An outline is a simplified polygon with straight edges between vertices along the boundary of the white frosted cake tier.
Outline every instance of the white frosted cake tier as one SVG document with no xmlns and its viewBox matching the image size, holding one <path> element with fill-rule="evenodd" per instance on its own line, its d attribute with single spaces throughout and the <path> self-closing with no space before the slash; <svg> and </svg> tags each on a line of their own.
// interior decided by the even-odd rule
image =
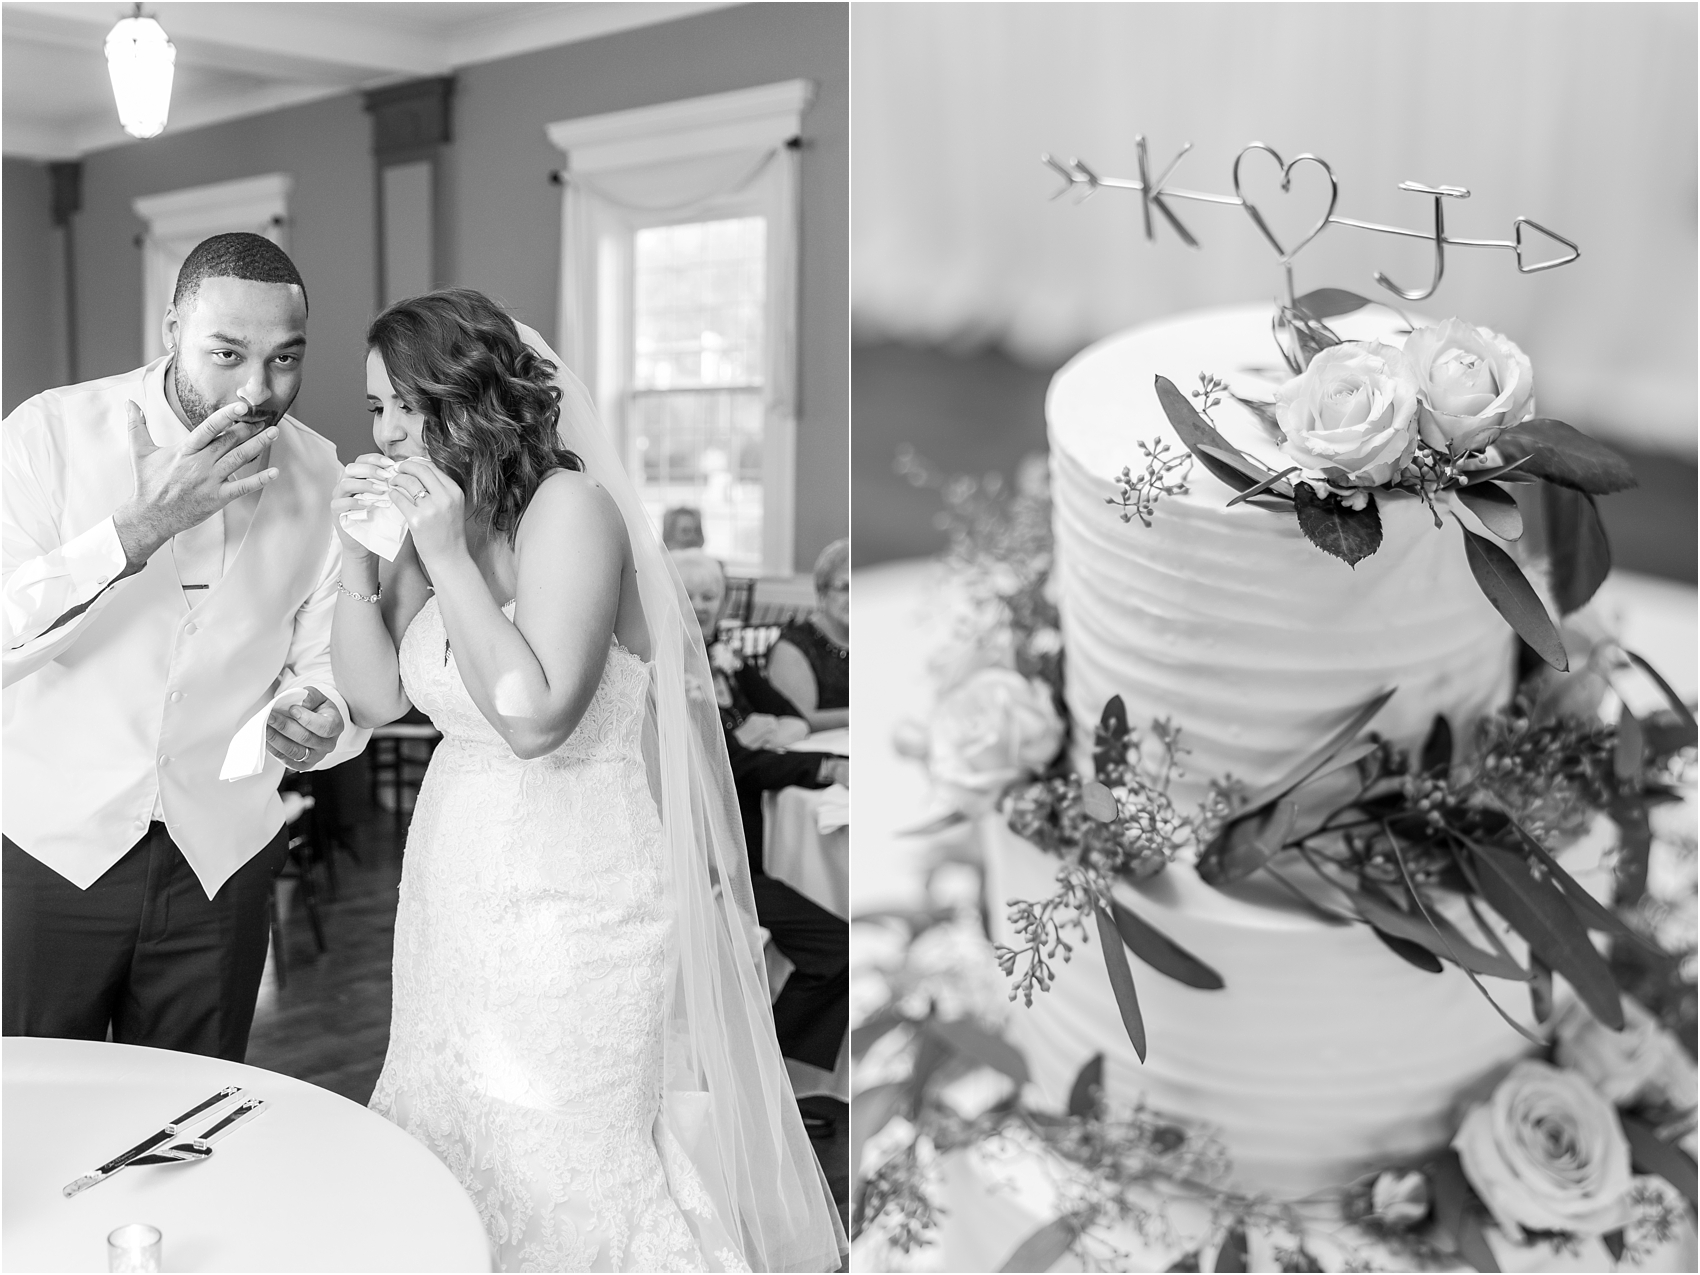
<svg viewBox="0 0 1700 1275">
<path fill-rule="evenodd" d="M 1272 306 L 1213 309 L 1133 330 L 1090 347 L 1055 376 L 1047 400 L 1056 550 L 1055 587 L 1066 650 L 1066 700 L 1076 730 L 1074 763 L 1090 774 L 1091 727 L 1112 695 L 1122 695 L 1134 727 L 1166 716 L 1182 729 L 1188 776 L 1175 790 L 1184 804 L 1196 802 L 1209 779 L 1233 775 L 1252 788 L 1276 778 L 1355 708 L 1389 686 L 1398 690 L 1371 727 L 1406 746 L 1419 746 L 1437 712 L 1446 714 L 1457 732 L 1510 697 L 1514 636 L 1475 584 L 1465 559 L 1461 530 L 1450 517 L 1442 528 L 1414 496 L 1378 494 L 1384 541 L 1376 553 L 1352 567 L 1309 543 L 1290 513 L 1225 504 L 1236 493 L 1194 462 L 1186 494 L 1161 497 L 1148 528 L 1108 503 L 1123 468 L 1144 469 L 1138 442 L 1164 439 L 1176 454 L 1185 451 L 1158 402 L 1153 383 L 1159 373 L 1189 394 L 1202 372 L 1214 373 L 1247 398 L 1268 399 L 1287 374 L 1271 333 Z M 1230 441 L 1278 470 L 1286 465 L 1251 413 L 1225 395 L 1211 418 Z M 1402 344 L 1398 318 L 1378 307 L 1332 321 L 1339 335 Z"/>
<path fill-rule="evenodd" d="M 1279 897 L 1255 898 L 1249 890 L 1230 895 L 1207 886 L 1188 867 L 1174 867 L 1139 885 L 1118 885 L 1118 899 L 1223 976 L 1222 990 L 1192 989 L 1130 958 L 1148 1038 L 1147 1060 L 1141 1064 L 1123 1029 L 1096 937 L 1058 969 L 1053 985 L 1013 1011 L 1005 1036 L 1023 1053 L 1044 1099 L 1061 1109 L 1083 1063 L 1102 1051 L 1106 1095 L 1126 1104 L 1141 1096 L 1158 1110 L 1206 1121 L 1220 1132 L 1241 1187 L 1293 1197 L 1443 1146 L 1455 1128 L 1468 1090 L 1532 1049 L 1450 962 L 1437 974 L 1418 970 L 1391 952 L 1363 925 L 1329 923 Z M 981 822 L 994 939 L 1009 945 L 1008 900 L 1037 900 L 1052 895 L 1058 862 L 1012 832 L 993 815 Z M 1565 855 L 1566 863 L 1589 888 L 1602 889 L 1601 853 L 1613 840 L 1604 824 Z M 1528 988 L 1520 982 L 1483 979 L 1499 1004 L 1525 1025 L 1531 1022 Z M 1501 926 L 1508 948 L 1521 959 L 1526 946 Z M 1460 908 L 1455 915 L 1468 933 L 1473 925 Z"/>
</svg>

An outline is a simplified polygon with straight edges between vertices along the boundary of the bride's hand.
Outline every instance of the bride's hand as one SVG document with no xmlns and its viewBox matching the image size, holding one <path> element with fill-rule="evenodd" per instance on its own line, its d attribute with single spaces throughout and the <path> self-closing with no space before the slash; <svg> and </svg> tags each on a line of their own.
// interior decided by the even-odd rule
<svg viewBox="0 0 1700 1275">
<path fill-rule="evenodd" d="M 375 556 L 367 547 L 351 536 L 342 524 L 341 515 L 347 512 L 367 509 L 373 496 L 388 497 L 387 479 L 394 469 L 394 463 L 378 452 L 362 455 L 344 467 L 343 475 L 333 490 L 331 509 L 345 559 L 363 559 Z"/>
<path fill-rule="evenodd" d="M 410 457 L 400 463 L 390 481 L 388 490 L 411 531 L 414 545 L 422 562 L 428 566 L 458 552 L 466 553 L 463 492 L 450 477 L 425 457 Z"/>
</svg>

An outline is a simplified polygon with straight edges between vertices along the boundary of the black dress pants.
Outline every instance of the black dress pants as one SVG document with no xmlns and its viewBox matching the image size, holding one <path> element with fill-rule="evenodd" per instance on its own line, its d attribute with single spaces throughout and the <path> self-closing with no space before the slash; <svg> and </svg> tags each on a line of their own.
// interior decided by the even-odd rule
<svg viewBox="0 0 1700 1275">
<path fill-rule="evenodd" d="M 244 1058 L 266 956 L 270 884 L 287 856 L 287 828 L 238 870 L 211 900 L 162 823 L 155 822 L 126 856 L 83 891 L 5 838 L 3 844 L 3 1034 L 105 1040 L 110 1027 L 113 1041 L 240 1060 Z"/>
<path fill-rule="evenodd" d="M 795 966 L 772 1007 L 776 1034 L 783 1055 L 832 1072 L 848 1025 L 848 923 L 785 884 L 763 874 L 751 878 L 759 922 L 771 932 L 774 944 Z"/>
</svg>

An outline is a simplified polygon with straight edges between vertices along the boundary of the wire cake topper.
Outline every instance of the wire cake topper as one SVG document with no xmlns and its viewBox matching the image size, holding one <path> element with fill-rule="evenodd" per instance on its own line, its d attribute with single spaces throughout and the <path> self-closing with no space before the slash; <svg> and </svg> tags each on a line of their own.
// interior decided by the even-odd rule
<svg viewBox="0 0 1700 1275">
<path fill-rule="evenodd" d="M 1065 163 L 1046 153 L 1041 160 L 1065 180 L 1052 199 L 1076 190 L 1079 203 L 1101 188 L 1134 190 L 1140 194 L 1145 238 L 1155 241 L 1154 209 L 1190 248 L 1200 245 L 1166 202 L 1171 198 L 1242 207 L 1274 249 L 1284 272 L 1289 306 L 1294 303 L 1293 261 L 1297 254 L 1331 224 L 1404 237 L 1429 240 L 1434 244 L 1433 276 L 1425 289 L 1404 289 L 1379 270 L 1373 277 L 1378 284 L 1406 301 L 1421 301 L 1432 295 L 1442 281 L 1447 246 L 1510 249 L 1516 254 L 1518 272 L 1530 274 L 1572 263 L 1580 257 L 1580 248 L 1566 237 L 1524 216 L 1515 217 L 1511 240 L 1457 238 L 1445 234 L 1445 200 L 1469 198 L 1468 188 L 1402 182 L 1398 189 L 1433 198 L 1433 227 L 1431 231 L 1377 224 L 1335 214 L 1339 184 L 1329 163 L 1307 152 L 1286 163 L 1272 147 L 1260 142 L 1249 143 L 1235 158 L 1232 170 L 1233 196 L 1167 186 L 1168 180 L 1193 144 L 1186 143 L 1158 177 L 1151 179 L 1146 138 L 1140 134 L 1135 137 L 1138 179 L 1101 177 L 1078 157 Z M 1280 167 L 1282 193 L 1290 191 L 1293 172 L 1300 164 L 1316 164 L 1329 180 L 1327 210 L 1290 249 L 1279 241 L 1258 207 L 1241 192 L 1241 165 L 1252 152 L 1263 152 Z M 1548 237 L 1568 250 L 1567 255 L 1532 263 L 1526 261 L 1525 228 Z"/>
</svg>

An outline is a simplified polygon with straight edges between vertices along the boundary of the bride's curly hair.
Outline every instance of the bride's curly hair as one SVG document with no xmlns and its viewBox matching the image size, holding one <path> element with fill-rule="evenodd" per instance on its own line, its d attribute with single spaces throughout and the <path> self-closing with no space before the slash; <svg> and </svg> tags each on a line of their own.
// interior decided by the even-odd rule
<svg viewBox="0 0 1700 1275">
<path fill-rule="evenodd" d="M 525 507 L 546 476 L 554 469 L 584 470 L 582 459 L 558 443 L 559 389 L 551 382 L 557 368 L 524 342 L 511 318 L 482 292 L 453 287 L 393 303 L 374 319 L 367 332 L 367 348 L 378 350 L 390 380 L 405 403 L 426 417 L 424 436 L 430 458 L 460 485 L 467 506 L 512 543 Z"/>
</svg>

